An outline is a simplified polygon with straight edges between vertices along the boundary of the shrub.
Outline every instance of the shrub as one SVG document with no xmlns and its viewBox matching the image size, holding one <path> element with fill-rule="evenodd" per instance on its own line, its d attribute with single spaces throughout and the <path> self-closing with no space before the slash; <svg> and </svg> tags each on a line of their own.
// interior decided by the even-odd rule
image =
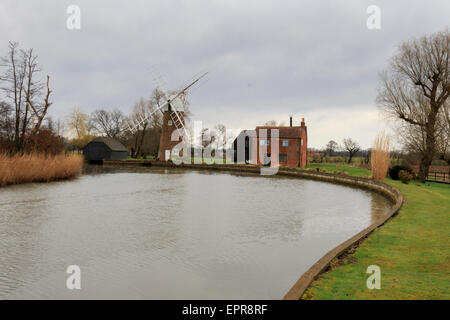
<svg viewBox="0 0 450 320">
<path fill-rule="evenodd" d="M 407 184 L 411 181 L 412 177 L 412 174 L 407 171 L 403 170 L 401 170 L 398 172 L 398 176 L 402 183 Z"/>
<path fill-rule="evenodd" d="M 41 154 L 54 156 L 60 154 L 64 149 L 63 139 L 48 129 L 41 129 L 32 137 L 27 137 L 26 144 L 24 149 L 25 153 L 31 154 L 32 153 L 37 154 Z"/>
<path fill-rule="evenodd" d="M 394 180 L 399 180 L 399 171 L 401 171 L 402 170 L 407 172 L 412 175 L 412 170 L 410 167 L 398 165 L 396 165 L 389 169 L 389 176 Z"/>
</svg>

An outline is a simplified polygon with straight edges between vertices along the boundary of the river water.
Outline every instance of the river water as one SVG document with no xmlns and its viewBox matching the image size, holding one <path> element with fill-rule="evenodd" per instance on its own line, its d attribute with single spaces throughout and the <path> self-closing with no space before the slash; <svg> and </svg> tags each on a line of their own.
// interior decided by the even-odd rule
<svg viewBox="0 0 450 320">
<path fill-rule="evenodd" d="M 309 180 L 241 175 L 224 173 L 153 169 L 105 169 L 93 169 L 75 180 L 42 184 L 23 184 L 0 189 L 0 299 L 198 299 L 281 299 L 304 271 L 329 250 L 360 231 L 388 210 L 390 204 L 382 195 L 358 189 Z M 66 286 L 68 265 L 78 265 L 81 271 L 81 290 L 69 290 Z"/>
</svg>

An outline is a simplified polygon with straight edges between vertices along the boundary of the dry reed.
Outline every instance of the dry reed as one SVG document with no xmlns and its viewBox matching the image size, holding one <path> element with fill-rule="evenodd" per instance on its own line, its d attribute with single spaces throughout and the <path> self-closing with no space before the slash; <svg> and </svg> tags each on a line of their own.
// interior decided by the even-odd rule
<svg viewBox="0 0 450 320">
<path fill-rule="evenodd" d="M 80 173 L 83 163 L 83 157 L 79 155 L 73 155 L 67 156 L 63 155 L 49 156 L 33 153 L 35 154 L 11 155 L 0 154 L 0 186 L 30 182 L 46 182 L 54 180 L 65 179 L 72 178 Z"/>
<path fill-rule="evenodd" d="M 373 147 L 371 151 L 371 163 L 372 177 L 376 180 L 381 181 L 386 178 L 390 163 L 390 158 L 389 154 L 390 146 L 390 136 L 382 131 L 376 136 Z"/>
</svg>

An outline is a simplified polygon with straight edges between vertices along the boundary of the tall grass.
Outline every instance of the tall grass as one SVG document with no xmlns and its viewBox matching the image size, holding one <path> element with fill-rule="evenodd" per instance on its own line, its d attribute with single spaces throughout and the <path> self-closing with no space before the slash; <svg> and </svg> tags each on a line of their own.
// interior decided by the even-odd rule
<svg viewBox="0 0 450 320">
<path fill-rule="evenodd" d="M 381 181 L 385 179 L 387 175 L 387 172 L 389 168 L 390 160 L 389 149 L 390 151 L 390 136 L 382 132 L 376 136 L 373 147 L 371 151 L 371 165 L 372 177 L 376 180 Z"/>
<path fill-rule="evenodd" d="M 0 186 L 29 182 L 45 182 L 62 179 L 67 179 L 78 175 L 81 171 L 83 163 L 83 157 L 79 155 L 73 155 L 67 156 L 63 155 L 49 156 L 42 154 L 32 153 L 34 154 L 10 155 L 0 154 Z"/>
</svg>

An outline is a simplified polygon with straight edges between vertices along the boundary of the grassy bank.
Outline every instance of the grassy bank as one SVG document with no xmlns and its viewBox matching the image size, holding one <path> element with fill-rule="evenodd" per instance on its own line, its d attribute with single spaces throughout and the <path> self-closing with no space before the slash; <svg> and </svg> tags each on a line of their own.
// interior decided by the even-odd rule
<svg viewBox="0 0 450 320">
<path fill-rule="evenodd" d="M 308 168 L 311 169 L 318 169 L 323 172 L 332 173 L 344 173 L 348 175 L 365 177 L 369 177 L 371 175 L 371 171 L 357 166 L 349 165 L 345 164 L 323 163 L 308 163 Z"/>
<path fill-rule="evenodd" d="M 450 299 L 450 245 L 448 241 L 450 237 L 450 231 L 448 224 L 450 201 L 450 186 L 436 183 L 419 184 L 411 182 L 407 185 L 387 179 L 386 182 L 398 188 L 405 195 L 406 201 L 399 214 L 369 236 L 353 254 L 346 259 L 351 262 L 321 275 L 319 279 L 314 281 L 303 297 L 312 299 Z M 369 290 L 366 286 L 366 281 L 369 276 L 366 272 L 369 265 L 378 265 L 381 269 L 381 290 Z M 361 175 L 360 168 L 346 168 L 349 175 Z M 332 171 L 329 164 L 322 165 L 318 164 L 320 166 Z M 365 175 L 370 172 L 366 170 Z"/>
<path fill-rule="evenodd" d="M 54 180 L 65 179 L 73 177 L 80 173 L 81 168 L 83 164 L 83 157 L 79 155 L 63 156 L 65 155 L 50 156 L 46 156 L 42 154 L 30 154 L 28 155 L 15 155 L 11 156 L 7 155 L 0 155 L 0 186 L 30 182 L 46 182 Z"/>
</svg>

